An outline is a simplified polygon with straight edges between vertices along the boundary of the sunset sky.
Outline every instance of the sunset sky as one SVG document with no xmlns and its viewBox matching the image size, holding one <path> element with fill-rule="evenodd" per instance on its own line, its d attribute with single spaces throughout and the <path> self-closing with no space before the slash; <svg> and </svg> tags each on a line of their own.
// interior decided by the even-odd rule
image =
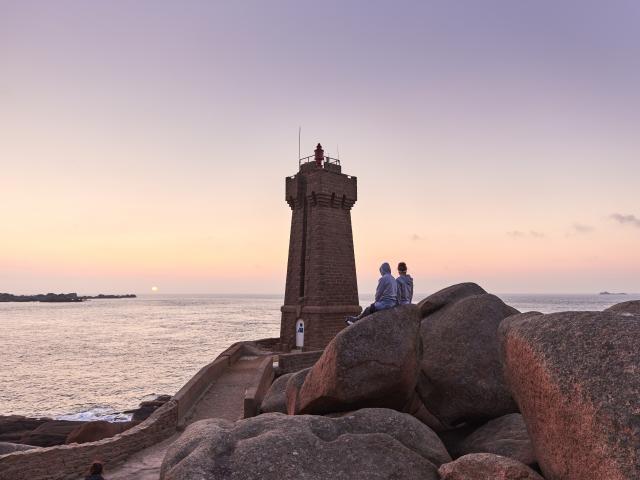
<svg viewBox="0 0 640 480">
<path fill-rule="evenodd" d="M 418 292 L 426 293 L 460 281 L 475 281 L 494 293 L 640 291 L 640 2 L 630 1 L 256 1 L 115 1 L 109 2 L 0 0 L 0 292 L 150 293 L 153 285 L 162 293 L 283 293 L 291 214 L 284 197 L 284 177 L 297 173 L 298 127 L 302 125 L 302 153 L 308 156 L 319 141 L 330 156 L 340 155 L 344 172 L 358 177 L 359 198 L 352 215 L 360 293 L 372 293 L 381 261 L 407 262 Z"/>
</svg>

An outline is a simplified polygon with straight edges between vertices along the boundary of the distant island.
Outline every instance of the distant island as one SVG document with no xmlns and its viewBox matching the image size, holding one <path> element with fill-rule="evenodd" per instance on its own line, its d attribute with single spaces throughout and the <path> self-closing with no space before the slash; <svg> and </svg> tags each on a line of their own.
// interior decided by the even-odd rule
<svg viewBox="0 0 640 480">
<path fill-rule="evenodd" d="M 110 295 L 100 294 L 96 296 L 78 296 L 77 293 L 63 293 L 57 294 L 53 293 L 30 295 L 15 295 L 7 293 L 0 293 L 0 302 L 48 302 L 52 303 L 67 302 L 81 302 L 86 300 L 101 299 L 111 299 L 132 298 L 136 298 L 136 294 Z"/>
<path fill-rule="evenodd" d="M 601 294 L 599 295 L 626 295 L 626 293 L 620 292 L 612 292 L 604 291 L 599 293 Z"/>
</svg>

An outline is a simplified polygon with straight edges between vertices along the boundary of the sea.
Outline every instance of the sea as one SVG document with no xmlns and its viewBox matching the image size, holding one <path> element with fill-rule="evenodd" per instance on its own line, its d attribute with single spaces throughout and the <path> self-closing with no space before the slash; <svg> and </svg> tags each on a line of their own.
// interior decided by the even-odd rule
<svg viewBox="0 0 640 480">
<path fill-rule="evenodd" d="M 275 337 L 279 336 L 280 308 L 284 299 L 279 295 L 177 295 L 155 294 L 129 299 L 111 299 L 91 300 L 80 303 L 0 303 L 0 415 L 15 414 L 38 417 L 45 416 L 59 419 L 124 421 L 131 417 L 125 411 L 137 407 L 140 402 L 160 394 L 174 394 L 203 366 L 236 341 Z M 601 310 L 619 302 L 640 299 L 640 294 L 614 295 L 573 295 L 505 294 L 499 296 L 508 304 L 522 311 L 538 311 L 544 313 L 572 310 Z M 360 299 L 363 306 L 372 302 L 372 297 L 364 296 Z M 417 300 L 426 296 L 416 295 Z"/>
</svg>

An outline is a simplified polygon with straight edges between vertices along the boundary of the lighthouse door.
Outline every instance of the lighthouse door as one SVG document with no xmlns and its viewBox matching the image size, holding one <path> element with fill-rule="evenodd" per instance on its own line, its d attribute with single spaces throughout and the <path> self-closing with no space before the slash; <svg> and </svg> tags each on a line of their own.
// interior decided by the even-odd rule
<svg viewBox="0 0 640 480">
<path fill-rule="evenodd" d="M 296 347 L 301 349 L 304 345 L 304 321 L 300 318 L 296 323 Z"/>
</svg>

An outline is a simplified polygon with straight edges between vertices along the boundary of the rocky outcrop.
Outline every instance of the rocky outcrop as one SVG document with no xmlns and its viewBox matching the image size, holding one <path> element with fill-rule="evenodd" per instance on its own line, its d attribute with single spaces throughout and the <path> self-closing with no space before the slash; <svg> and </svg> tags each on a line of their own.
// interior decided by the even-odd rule
<svg viewBox="0 0 640 480">
<path fill-rule="evenodd" d="M 505 320 L 500 328 L 501 346 L 507 381 L 523 415 L 541 469 L 548 480 L 582 480 L 586 479 L 629 480 L 640 478 L 640 422 L 638 418 L 638 396 L 640 392 L 640 322 L 636 316 L 625 316 L 609 312 L 565 312 L 545 315 L 533 313 L 513 316 Z"/>
<path fill-rule="evenodd" d="M 628 301 L 616 304 L 603 311 L 619 314 L 626 315 L 640 315 L 640 300 L 636 300 L 634 301 Z"/>
<path fill-rule="evenodd" d="M 275 380 L 270 387 L 265 396 L 260 407 L 262 413 L 276 412 L 283 413 L 287 413 L 287 403 L 286 390 L 289 380 L 295 373 L 283 374 Z"/>
<path fill-rule="evenodd" d="M 533 448 L 522 415 L 518 414 L 510 414 L 490 421 L 466 437 L 458 446 L 456 456 L 460 456 L 475 453 L 490 453 L 511 458 L 530 466 L 534 466 L 536 462 Z"/>
<path fill-rule="evenodd" d="M 0 442 L 20 443 L 20 439 L 43 424 L 52 421 L 50 418 L 33 418 L 17 415 L 11 415 L 7 416 L 0 416 Z"/>
<path fill-rule="evenodd" d="M 20 451 L 24 451 L 39 448 L 39 447 L 21 444 L 5 442 L 0 442 L 0 455 L 3 455 Z"/>
<path fill-rule="evenodd" d="M 63 293 L 57 294 L 53 293 L 30 295 L 15 295 L 7 293 L 0 293 L 0 302 L 50 302 L 54 303 L 63 302 L 80 302 L 84 300 L 76 294 L 78 293 Z"/>
<path fill-rule="evenodd" d="M 112 437 L 134 426 L 138 422 L 118 422 L 96 421 L 91 421 L 77 427 L 67 435 L 65 443 L 69 444 L 74 443 L 84 443 L 96 441 L 106 438 Z"/>
<path fill-rule="evenodd" d="M 196 478 L 203 480 L 246 479 L 277 480 L 306 479 L 364 480 L 398 478 L 409 480 L 438 480 L 437 467 L 451 459 L 435 433 L 412 416 L 387 409 L 364 409 L 338 418 L 330 418 L 310 415 L 292 416 L 270 413 L 232 423 L 218 419 L 203 420 L 190 425 L 180 438 L 171 446 L 164 459 L 161 471 L 161 480 L 186 480 Z"/>
<path fill-rule="evenodd" d="M 163 405 L 170 400 L 173 396 L 165 394 L 161 394 L 156 396 L 153 400 L 148 400 L 142 401 L 137 409 L 126 411 L 122 413 L 128 413 L 132 414 L 132 422 L 141 422 L 148 418 L 152 413 Z"/>
<path fill-rule="evenodd" d="M 305 380 L 311 369 L 310 367 L 294 373 L 288 380 L 285 388 L 285 392 L 287 413 L 294 415 L 299 409 L 299 393 Z"/>
<path fill-rule="evenodd" d="M 439 470 L 441 480 L 544 480 L 539 474 L 527 466 L 513 459 L 492 454 L 486 453 L 477 453 L 463 456 L 453 462 L 442 465 Z M 585 477 L 585 480 L 588 478 L 597 478 L 595 477 Z"/>
<path fill-rule="evenodd" d="M 433 294 L 419 302 L 418 305 L 422 317 L 425 317 L 447 305 L 454 303 L 467 297 L 486 294 L 487 292 L 475 283 L 468 282 L 449 286 Z"/>
<path fill-rule="evenodd" d="M 308 413 L 319 414 L 351 410 L 368 407 L 379 407 L 403 410 L 413 395 L 419 370 L 420 353 L 419 332 L 420 319 L 418 306 L 405 305 L 375 313 L 344 329 L 333 339 L 307 376 L 299 393 L 296 413 Z"/>
<path fill-rule="evenodd" d="M 42 424 L 32 431 L 27 433 L 20 438 L 19 443 L 43 447 L 47 447 L 57 445 L 61 445 L 65 443 L 68 435 L 79 426 L 83 425 L 85 422 L 58 420 L 52 420 Z"/>
<path fill-rule="evenodd" d="M 518 411 L 504 380 L 498 346 L 497 331 L 502 319 L 519 312 L 492 294 L 469 295 L 481 288 L 474 284 L 461 284 L 444 290 L 434 295 L 435 300 L 423 301 L 433 305 L 440 304 L 447 299 L 451 302 L 445 304 L 422 320 L 420 331 L 423 348 L 420 376 L 417 385 L 416 391 L 426 410 L 437 422 L 427 420 L 427 424 L 438 430 L 450 429 L 461 423 L 483 421 Z M 430 417 L 423 411 L 425 417 Z"/>
</svg>

